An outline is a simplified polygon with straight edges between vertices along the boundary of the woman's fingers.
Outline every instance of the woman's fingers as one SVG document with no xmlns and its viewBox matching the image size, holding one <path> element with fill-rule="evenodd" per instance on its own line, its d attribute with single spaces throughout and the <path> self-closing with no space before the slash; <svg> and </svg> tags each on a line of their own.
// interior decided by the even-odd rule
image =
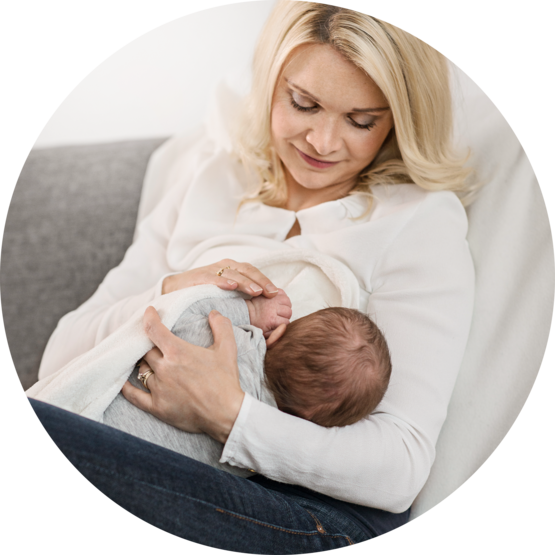
<svg viewBox="0 0 555 555">
<path fill-rule="evenodd" d="M 144 367 L 142 363 L 139 371 L 144 372 L 148 369 L 147 367 L 153 368 L 157 367 L 159 362 L 163 357 L 162 353 L 158 347 L 155 347 L 149 351 L 145 354 L 143 358 L 145 362 Z"/>
<path fill-rule="evenodd" d="M 222 269 L 229 266 L 229 269 L 225 269 L 222 275 L 228 279 L 238 282 L 240 290 L 251 295 L 256 296 L 261 294 L 269 298 L 273 297 L 278 293 L 278 289 L 262 272 L 252 265 L 248 263 L 242 263 L 234 261 L 230 259 L 226 259 L 216 264 Z"/>
<path fill-rule="evenodd" d="M 253 296 L 257 296 L 263 293 L 263 288 L 249 277 L 232 268 L 225 270 L 221 277 L 221 278 L 225 280 L 228 286 L 224 288 L 231 287 L 230 281 L 236 284 L 238 289 L 243 292 Z"/>
<path fill-rule="evenodd" d="M 212 310 L 209 315 L 209 324 L 211 328 L 214 339 L 214 342 L 212 348 L 220 351 L 223 356 L 230 357 L 231 360 L 236 360 L 237 356 L 237 348 L 232 325 L 229 319 L 225 317 L 215 310 Z"/>
<path fill-rule="evenodd" d="M 238 262 L 230 259 L 224 259 L 217 263 L 168 276 L 164 280 L 162 288 L 162 294 L 167 294 L 183 288 L 204 284 L 214 284 L 225 290 L 233 290 L 237 289 L 252 296 L 263 295 L 271 299 L 277 295 L 278 289 L 262 272 L 250 264 Z"/>
<path fill-rule="evenodd" d="M 127 400 L 138 408 L 146 412 L 152 413 L 153 405 L 152 395 L 134 386 L 127 380 L 122 389 L 122 394 Z M 149 384 L 154 375 L 149 377 Z"/>
<path fill-rule="evenodd" d="M 161 367 L 160 362 L 165 359 L 172 359 L 172 364 L 176 362 L 185 363 L 190 357 L 192 353 L 203 350 L 200 348 L 190 344 L 174 335 L 161 321 L 157 311 L 150 305 L 146 310 L 143 317 L 143 323 L 145 332 L 150 339 L 156 346 L 146 353 L 143 358 L 145 362 L 141 363 L 141 368 L 150 368 L 156 373 Z M 231 342 L 234 349 L 236 350 L 235 340 L 231 324 L 231 322 L 220 314 L 213 310 L 219 317 L 214 322 L 213 334 L 215 340 L 214 345 L 218 344 L 217 336 L 224 345 Z"/>
<path fill-rule="evenodd" d="M 138 372 L 139 370 L 139 375 L 145 374 L 150 370 L 153 368 L 148 363 L 146 359 L 148 355 L 151 360 L 154 360 L 154 364 L 157 360 L 162 358 L 162 354 L 158 348 L 159 347 L 154 347 L 154 349 L 151 349 L 142 359 L 139 365 Z M 154 351 L 158 351 L 153 353 L 150 351 Z"/>
<path fill-rule="evenodd" d="M 145 332 L 149 338 L 159 350 L 153 349 L 147 353 L 144 357 L 149 365 L 154 369 L 156 365 L 156 359 L 160 358 L 174 347 L 177 337 L 162 323 L 158 314 L 154 307 L 150 306 L 146 310 L 143 317 L 143 324 Z"/>
</svg>

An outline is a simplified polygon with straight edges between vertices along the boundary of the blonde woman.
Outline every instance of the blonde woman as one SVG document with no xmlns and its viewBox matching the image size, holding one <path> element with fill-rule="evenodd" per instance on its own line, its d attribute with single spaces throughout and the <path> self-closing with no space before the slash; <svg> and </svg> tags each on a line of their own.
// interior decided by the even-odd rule
<svg viewBox="0 0 555 555">
<path fill-rule="evenodd" d="M 463 204 L 470 190 L 468 170 L 451 149 L 451 108 L 447 67 L 441 55 L 415 38 L 390 25 L 363 14 L 320 4 L 280 1 L 270 17 L 255 54 L 253 86 L 241 134 L 231 155 L 210 133 L 187 153 L 187 178 L 177 182 L 140 225 L 138 236 L 120 266 L 111 271 L 90 301 L 62 319 L 45 352 L 40 374 L 42 378 L 105 338 L 139 308 L 170 291 L 203 283 L 269 297 L 277 293 L 276 287 L 248 261 L 266 248 L 311 248 L 335 257 L 348 265 L 360 281 L 362 309 L 370 314 L 385 333 L 392 354 L 393 374 L 389 390 L 375 413 L 350 427 L 327 429 L 278 411 L 245 395 L 239 386 L 234 338 L 229 321 L 214 312 L 210 317 L 216 343 L 210 349 L 193 348 L 168 332 L 152 308 L 145 310 L 144 327 L 156 347 L 146 355 L 142 370 L 152 369 L 148 394 L 127 383 L 122 392 L 131 403 L 182 430 L 207 433 L 224 444 L 222 462 L 253 470 L 253 477 L 243 480 L 104 426 L 40 403 L 33 404 L 47 429 L 72 462 L 101 490 L 132 513 L 175 535 L 219 548 L 256 553 L 298 553 L 325 550 L 360 542 L 395 528 L 407 521 L 411 503 L 426 481 L 468 335 L 473 303 L 474 271 L 466 241 L 467 222 Z"/>
</svg>

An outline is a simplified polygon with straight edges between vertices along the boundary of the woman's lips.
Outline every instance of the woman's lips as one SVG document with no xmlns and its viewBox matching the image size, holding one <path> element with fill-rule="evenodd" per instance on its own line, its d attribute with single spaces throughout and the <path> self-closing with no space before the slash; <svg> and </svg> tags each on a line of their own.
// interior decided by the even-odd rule
<svg viewBox="0 0 555 555">
<path fill-rule="evenodd" d="M 327 162 L 318 160 L 307 155 L 301 151 L 296 147 L 295 147 L 302 159 L 312 166 L 318 168 L 328 168 L 337 164 L 339 162 Z"/>
</svg>

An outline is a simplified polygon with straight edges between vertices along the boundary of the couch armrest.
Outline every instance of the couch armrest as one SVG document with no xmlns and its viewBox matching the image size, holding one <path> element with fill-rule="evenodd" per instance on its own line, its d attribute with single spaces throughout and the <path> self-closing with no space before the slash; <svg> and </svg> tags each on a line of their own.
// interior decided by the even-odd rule
<svg viewBox="0 0 555 555">
<path fill-rule="evenodd" d="M 0 268 L 0 279 L 2 308 L 7 338 L 13 360 L 24 389 L 30 387 L 36 380 L 41 357 L 49 337 L 64 314 L 76 308 L 92 295 L 108 271 L 119 263 L 132 240 L 144 175 L 150 154 L 164 139 L 149 139 L 108 144 L 62 147 L 32 150 L 24 166 L 12 198 L 5 227 Z"/>
</svg>

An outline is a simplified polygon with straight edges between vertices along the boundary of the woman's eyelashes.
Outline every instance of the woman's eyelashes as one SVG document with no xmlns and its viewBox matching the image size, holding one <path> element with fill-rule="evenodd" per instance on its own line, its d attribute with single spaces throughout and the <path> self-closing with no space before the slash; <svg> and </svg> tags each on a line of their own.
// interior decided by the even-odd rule
<svg viewBox="0 0 555 555">
<path fill-rule="evenodd" d="M 376 126 L 376 120 L 371 120 L 370 122 L 362 124 L 357 122 L 351 118 L 349 118 L 351 124 L 356 128 L 369 130 Z"/>
<path fill-rule="evenodd" d="M 291 102 L 292 106 L 297 110 L 302 112 L 306 112 L 315 111 L 318 107 L 318 105 L 314 103 L 311 104 L 311 101 L 305 97 L 302 97 L 294 92 L 290 93 Z"/>
<path fill-rule="evenodd" d="M 319 105 L 311 102 L 308 98 L 302 97 L 294 92 L 290 92 L 290 98 L 291 104 L 297 111 L 304 112 L 315 112 L 319 107 Z M 351 125 L 358 129 L 362 129 L 369 130 L 376 126 L 376 120 L 374 119 L 367 123 L 360 123 L 356 121 L 350 117 L 347 118 Z"/>
</svg>

